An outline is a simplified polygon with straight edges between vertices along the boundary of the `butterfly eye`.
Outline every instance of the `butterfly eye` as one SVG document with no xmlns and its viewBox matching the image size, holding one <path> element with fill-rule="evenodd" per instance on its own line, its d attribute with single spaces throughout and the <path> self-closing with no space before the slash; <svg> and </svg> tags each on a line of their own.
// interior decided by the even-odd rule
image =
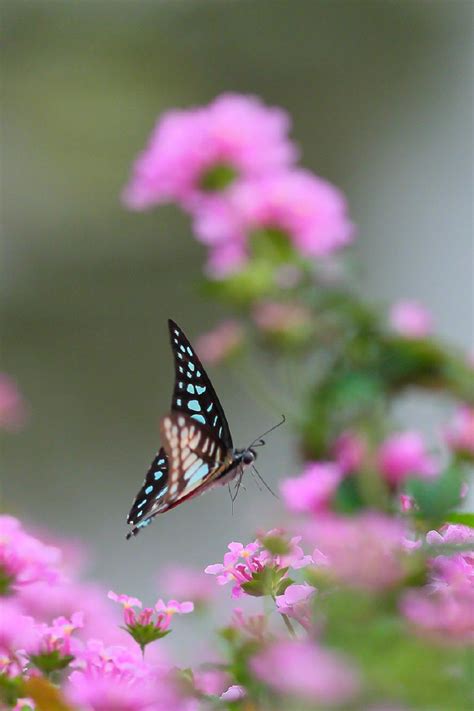
<svg viewBox="0 0 474 711">
<path fill-rule="evenodd" d="M 256 458 L 256 454 L 250 450 L 246 450 L 243 454 L 242 456 L 242 460 L 243 464 L 248 466 L 254 462 Z"/>
</svg>

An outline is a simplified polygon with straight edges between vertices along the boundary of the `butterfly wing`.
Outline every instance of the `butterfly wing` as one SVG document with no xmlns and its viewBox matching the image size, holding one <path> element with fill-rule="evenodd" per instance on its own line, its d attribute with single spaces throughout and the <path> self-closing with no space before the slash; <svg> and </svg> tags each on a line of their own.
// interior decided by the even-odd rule
<svg viewBox="0 0 474 711">
<path fill-rule="evenodd" d="M 127 536 L 127 538 L 138 533 L 140 529 L 148 525 L 156 514 L 167 508 L 164 503 L 168 489 L 169 470 L 168 463 L 168 458 L 164 448 L 162 446 L 154 459 L 146 475 L 143 485 L 135 499 L 127 519 L 127 523 L 133 527 Z"/>
<path fill-rule="evenodd" d="M 175 322 L 169 319 L 170 340 L 175 363 L 175 380 L 170 415 L 162 419 L 161 428 L 163 446 L 155 457 L 130 511 L 127 522 L 133 526 L 127 537 L 134 535 L 151 522 L 154 517 L 192 496 L 196 495 L 212 484 L 222 472 L 231 467 L 233 446 L 230 430 L 222 407 L 209 378 L 194 350 L 183 332 Z"/>
<path fill-rule="evenodd" d="M 225 450 L 232 450 L 233 444 L 229 427 L 223 409 L 207 374 L 194 350 L 183 332 L 175 322 L 169 320 L 170 339 L 175 363 L 175 382 L 171 407 L 171 411 L 175 413 L 183 413 L 209 429 Z"/>
<path fill-rule="evenodd" d="M 190 497 L 196 495 L 213 484 L 220 475 L 232 466 L 233 459 L 232 452 L 224 448 L 220 440 L 215 437 L 211 429 L 189 416 L 182 413 L 171 413 L 161 421 L 161 435 L 169 465 L 168 482 L 168 489 L 165 499 L 165 505 L 170 508 Z"/>
</svg>

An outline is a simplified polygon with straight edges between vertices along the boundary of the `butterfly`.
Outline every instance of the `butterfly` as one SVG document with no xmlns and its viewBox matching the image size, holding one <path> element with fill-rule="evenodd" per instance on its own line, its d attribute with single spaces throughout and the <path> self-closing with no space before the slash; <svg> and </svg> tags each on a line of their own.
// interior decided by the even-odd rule
<svg viewBox="0 0 474 711">
<path fill-rule="evenodd" d="M 162 418 L 160 425 L 162 446 L 155 457 L 146 475 L 143 485 L 135 499 L 126 522 L 131 526 L 127 539 L 135 535 L 150 523 L 157 514 L 163 513 L 217 485 L 227 484 L 238 476 L 240 481 L 245 468 L 253 464 L 257 456 L 254 448 L 265 443 L 260 437 L 245 449 L 234 449 L 232 437 L 224 411 L 208 376 L 193 348 L 180 327 L 174 321 L 168 320 L 170 339 L 175 365 L 175 381 L 170 412 Z"/>
</svg>

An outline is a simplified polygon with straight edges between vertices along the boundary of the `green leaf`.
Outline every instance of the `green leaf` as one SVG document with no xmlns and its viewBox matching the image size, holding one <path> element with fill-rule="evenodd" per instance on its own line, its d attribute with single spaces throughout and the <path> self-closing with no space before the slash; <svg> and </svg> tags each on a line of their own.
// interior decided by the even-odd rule
<svg viewBox="0 0 474 711">
<path fill-rule="evenodd" d="M 288 571 L 288 567 L 281 569 L 276 567 L 266 566 L 260 571 L 253 573 L 252 580 L 242 585 L 242 589 L 249 595 L 257 597 L 268 595 L 273 597 L 279 593 L 281 583 Z"/>
<path fill-rule="evenodd" d="M 329 394 L 332 407 L 335 412 L 339 410 L 343 411 L 347 417 L 361 410 L 365 410 L 371 407 L 375 401 L 381 396 L 383 388 L 379 379 L 367 373 L 359 372 L 345 372 L 338 377 L 333 383 Z"/>
<path fill-rule="evenodd" d="M 293 579 L 289 578 L 284 578 L 278 585 L 276 592 L 276 595 L 283 595 L 285 591 L 289 586 L 295 582 Z"/>
<path fill-rule="evenodd" d="M 463 472 L 460 468 L 453 466 L 449 466 L 441 475 L 436 478 L 428 480 L 424 479 L 412 479 L 408 482 L 407 489 L 408 493 L 414 498 L 419 508 L 421 515 L 431 521 L 444 521 L 449 511 L 460 505 L 461 497 L 461 488 L 464 476 Z"/>
<path fill-rule="evenodd" d="M 372 702 L 381 699 L 390 699 L 394 704 L 415 709 L 452 709 L 458 711 L 468 711 L 472 688 L 472 678 L 468 668 L 473 660 L 467 647 L 433 643 L 432 639 L 415 636 L 393 606 L 388 611 L 380 597 L 345 590 L 335 591 L 330 595 L 319 597 L 318 604 L 325 614 L 325 627 L 323 641 L 331 647 L 351 656 L 362 672 Z M 364 708 L 373 704 L 367 703 Z"/>
<path fill-rule="evenodd" d="M 75 658 L 71 655 L 63 655 L 58 651 L 56 650 L 51 652 L 35 655 L 30 655 L 30 662 L 46 675 L 48 675 L 55 671 L 59 671 L 66 668 Z"/>
<path fill-rule="evenodd" d="M 358 485 L 358 479 L 354 476 L 348 476 L 343 479 L 336 492 L 333 502 L 334 510 L 340 513 L 347 514 L 355 513 L 361 510 L 364 506 L 364 502 L 361 496 Z"/>
<path fill-rule="evenodd" d="M 446 519 L 445 517 L 446 522 L 465 525 L 474 528 L 474 513 L 462 512 L 452 512 L 447 514 Z"/>
<path fill-rule="evenodd" d="M 146 646 L 152 642 L 162 638 L 169 634 L 172 630 L 161 630 L 152 623 L 146 625 L 134 624 L 136 625 L 127 625 L 121 629 L 125 629 L 139 645 L 143 651 Z"/>
<path fill-rule="evenodd" d="M 8 675 L 2 673 L 0 676 L 0 702 L 4 702 L 9 707 L 14 707 L 18 697 L 22 696 L 22 684 L 23 680 L 20 676 L 14 677 L 6 676 Z"/>
</svg>

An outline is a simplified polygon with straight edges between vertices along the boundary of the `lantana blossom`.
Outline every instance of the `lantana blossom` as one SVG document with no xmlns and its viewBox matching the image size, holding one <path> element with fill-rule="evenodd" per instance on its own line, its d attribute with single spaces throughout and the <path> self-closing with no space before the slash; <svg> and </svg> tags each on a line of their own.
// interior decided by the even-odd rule
<svg viewBox="0 0 474 711">
<path fill-rule="evenodd" d="M 299 584 L 294 583 L 288 586 L 283 594 L 276 596 L 276 606 L 278 612 L 293 618 L 303 626 L 307 630 L 311 629 L 313 625 L 313 618 L 311 606 L 311 600 L 317 592 L 317 589 L 307 583 Z"/>
<path fill-rule="evenodd" d="M 166 112 L 158 121 L 146 148 L 139 156 L 134 165 L 132 177 L 124 192 L 124 200 L 128 207 L 140 210 L 164 202 L 177 202 L 186 209 L 205 199 L 215 191 L 220 191 L 244 178 L 254 177 L 292 164 L 298 155 L 295 146 L 288 138 L 290 123 L 288 115 L 282 109 L 266 107 L 257 97 L 227 93 L 218 97 L 207 106 Z"/>
<path fill-rule="evenodd" d="M 20 606 L 15 602 L 11 600 L 2 600 L 0 607 L 0 672 L 8 676 L 13 676 L 21 672 L 21 661 L 24 657 L 24 653 L 35 643 L 37 637 L 36 624 L 35 620 L 31 617 L 24 614 Z"/>
<path fill-rule="evenodd" d="M 81 610 L 72 615 L 70 619 L 63 617 L 55 618 L 51 625 L 41 623 L 36 626 L 36 638 L 33 644 L 29 645 L 27 649 L 29 658 L 36 667 L 47 674 L 65 667 L 72 661 L 74 651 L 72 633 L 84 626 L 84 616 Z"/>
<path fill-rule="evenodd" d="M 16 589 L 20 587 L 41 581 L 50 583 L 56 581 L 60 576 L 59 566 L 61 559 L 61 553 L 58 548 L 46 545 L 33 536 L 26 532 L 18 519 L 8 515 L 0 515 L 0 595 L 9 593 L 11 589 Z"/>
<path fill-rule="evenodd" d="M 290 511 L 301 513 L 305 512 L 316 513 L 327 508 L 343 477 L 341 470 L 336 464 L 328 462 L 309 462 L 305 467 L 301 476 L 284 480 L 281 484 L 280 488 L 285 504 Z"/>
<path fill-rule="evenodd" d="M 404 482 L 409 476 L 428 478 L 436 476 L 439 471 L 439 467 L 434 459 L 427 451 L 425 443 L 421 435 L 413 430 L 393 434 L 381 444 L 377 453 L 377 460 L 378 466 L 383 476 L 391 486 L 397 486 Z"/>
<path fill-rule="evenodd" d="M 474 457 L 474 408 L 466 405 L 462 405 L 457 409 L 452 420 L 445 429 L 445 438 L 449 446 L 454 452 L 467 455 Z"/>
<path fill-rule="evenodd" d="M 275 554 L 266 549 L 261 541 L 266 536 L 272 537 L 277 536 L 282 536 L 282 530 L 276 529 L 261 535 L 259 539 L 244 546 L 241 542 L 233 542 L 228 545 L 228 551 L 224 556 L 223 563 L 211 564 L 204 569 L 207 574 L 216 575 L 217 584 L 224 585 L 232 581 L 232 598 L 240 598 L 245 592 L 243 586 L 255 580 L 265 568 L 271 569 L 277 573 L 281 572 L 280 580 L 285 577 L 287 568 L 297 569 L 309 565 L 312 561 L 311 556 L 305 554 L 300 546 L 301 536 L 296 536 L 282 543 L 285 549 L 284 553 Z"/>
<path fill-rule="evenodd" d="M 67 700 L 72 704 L 96 711 L 180 711 L 186 707 L 180 704 L 174 687 L 166 681 L 166 669 L 157 669 L 146 662 L 140 652 L 121 646 L 108 646 L 98 640 L 91 640 L 77 652 L 72 665 L 75 669 L 69 677 L 65 690 Z"/>
<path fill-rule="evenodd" d="M 433 328 L 432 317 L 428 310 L 421 304 L 414 300 L 401 300 L 392 305 L 389 315 L 389 321 L 390 325 L 395 332 L 404 338 L 418 340 L 426 337 L 430 335 Z"/>
<path fill-rule="evenodd" d="M 276 692 L 291 695 L 306 701 L 328 706 L 339 705 L 352 699 L 358 692 L 360 683 L 357 672 L 345 658 L 307 641 L 275 641 L 251 659 L 250 665 L 256 676 Z"/>
<path fill-rule="evenodd" d="M 236 245 L 249 256 L 251 250 L 251 237 L 257 239 L 260 230 L 276 230 L 302 256 L 308 258 L 321 258 L 329 255 L 350 243 L 354 236 L 354 228 L 347 215 L 347 206 L 342 193 L 329 183 L 309 172 L 300 169 L 272 173 L 253 180 L 242 181 L 229 192 L 224 205 L 215 201 L 202 205 L 196 213 L 194 227 L 197 238 L 209 246 L 218 250 L 228 244 Z"/>
<path fill-rule="evenodd" d="M 243 344 L 243 330 L 241 324 L 237 321 L 233 319 L 226 319 L 220 323 L 211 330 L 201 334 L 196 340 L 195 347 L 198 354 L 203 363 L 211 365 L 219 365 L 237 353 Z"/>
<path fill-rule="evenodd" d="M 356 516 L 346 517 L 329 514 L 319 519 L 315 519 L 306 527 L 307 537 L 317 546 L 312 559 L 321 558 L 321 562 L 327 565 L 327 571 L 341 582 L 349 586 L 365 589 L 376 590 L 390 588 L 399 582 L 404 574 L 404 553 L 405 527 L 402 522 L 381 513 L 366 511 Z"/>
<path fill-rule="evenodd" d="M 108 597 L 123 606 L 124 621 L 126 626 L 126 630 L 140 646 L 143 650 L 150 643 L 159 639 L 169 633 L 169 627 L 174 614 L 188 614 L 194 610 L 194 604 L 190 601 L 180 602 L 176 600 L 171 600 L 166 603 L 160 598 L 153 608 L 142 608 L 142 603 L 139 599 L 123 594 L 119 595 L 109 590 Z M 137 615 L 135 608 L 142 610 Z"/>
</svg>

